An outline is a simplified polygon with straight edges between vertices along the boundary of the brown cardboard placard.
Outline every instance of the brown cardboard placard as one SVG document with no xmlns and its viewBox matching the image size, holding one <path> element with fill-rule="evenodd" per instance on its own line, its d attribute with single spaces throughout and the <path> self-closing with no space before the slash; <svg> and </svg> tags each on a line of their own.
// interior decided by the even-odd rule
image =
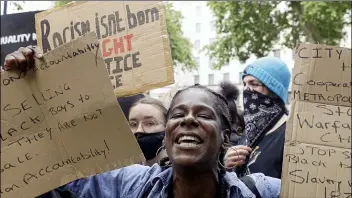
<svg viewBox="0 0 352 198">
<path fill-rule="evenodd" d="M 351 197 L 351 160 L 352 156 L 351 149 L 351 118 L 352 114 L 351 105 L 351 89 L 352 85 L 351 78 L 351 49 L 341 48 L 332 46 L 313 44 L 301 44 L 296 48 L 295 64 L 292 81 L 292 102 L 290 119 L 287 126 L 285 140 L 284 160 L 282 174 L 282 181 L 281 198 L 293 197 L 308 198 L 317 197 L 321 198 L 334 197 Z"/>
<path fill-rule="evenodd" d="M 113 88 L 107 77 L 107 72 L 99 50 L 96 34 L 92 32 L 69 43 L 63 45 L 49 52 L 44 55 L 45 61 L 36 60 L 35 67 L 25 74 L 17 72 L 5 72 L 1 74 L 1 197 L 33 197 L 65 184 L 76 179 L 107 171 L 142 161 L 144 157 L 131 131 L 113 92 Z"/>
<path fill-rule="evenodd" d="M 69 4 L 65 6 L 36 14 L 36 29 L 38 44 L 45 52 L 51 50 L 64 43 L 69 42 L 72 38 L 76 38 L 80 35 L 92 31 L 96 31 L 100 42 L 102 54 L 109 73 L 111 81 L 115 88 L 115 93 L 117 97 L 132 95 L 169 85 L 174 83 L 174 78 L 170 47 L 165 19 L 165 14 L 163 2 L 159 1 L 92 1 L 88 2 L 78 2 Z"/>
</svg>

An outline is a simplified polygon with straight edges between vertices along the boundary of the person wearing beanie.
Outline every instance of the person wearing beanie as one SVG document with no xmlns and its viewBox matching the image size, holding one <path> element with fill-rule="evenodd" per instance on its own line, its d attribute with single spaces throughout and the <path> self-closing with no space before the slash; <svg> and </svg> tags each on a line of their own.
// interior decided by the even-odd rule
<svg viewBox="0 0 352 198">
<path fill-rule="evenodd" d="M 246 67 L 242 77 L 244 85 L 243 97 L 244 113 L 244 118 L 245 126 L 244 133 L 238 145 L 229 148 L 225 156 L 225 166 L 230 169 L 234 169 L 240 177 L 252 173 L 262 173 L 270 177 L 281 178 L 286 125 L 288 118 L 288 111 L 285 105 L 288 101 L 288 90 L 291 78 L 291 74 L 286 64 L 280 59 L 273 57 L 264 57 L 258 59 Z"/>
</svg>

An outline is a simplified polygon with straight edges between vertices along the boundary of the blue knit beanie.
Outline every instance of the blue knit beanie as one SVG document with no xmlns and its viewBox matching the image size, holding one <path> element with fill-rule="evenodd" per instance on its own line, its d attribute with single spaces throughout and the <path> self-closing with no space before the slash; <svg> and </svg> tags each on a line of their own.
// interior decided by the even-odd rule
<svg viewBox="0 0 352 198">
<path fill-rule="evenodd" d="M 245 76 L 250 75 L 254 77 L 264 84 L 264 85 L 274 93 L 281 98 L 285 105 L 288 101 L 288 90 L 291 78 L 291 74 L 286 64 L 281 60 L 275 57 L 264 57 L 258 59 L 246 67 L 243 73 L 242 80 Z"/>
</svg>

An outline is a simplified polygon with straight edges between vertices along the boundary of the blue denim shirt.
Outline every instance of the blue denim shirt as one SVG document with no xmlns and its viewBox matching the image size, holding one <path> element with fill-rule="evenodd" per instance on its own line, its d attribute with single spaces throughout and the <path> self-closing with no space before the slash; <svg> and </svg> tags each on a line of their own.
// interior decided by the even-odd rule
<svg viewBox="0 0 352 198">
<path fill-rule="evenodd" d="M 65 186 L 75 197 L 94 198 L 167 198 L 169 186 L 172 180 L 172 168 L 165 169 L 156 164 L 151 167 L 139 165 L 134 165 L 123 168 L 77 180 Z M 259 173 L 249 175 L 255 182 L 259 192 L 263 198 L 279 198 L 281 180 L 275 178 L 267 177 Z M 225 181 L 228 183 L 227 198 L 255 198 L 255 196 L 237 177 L 235 173 L 231 172 L 227 172 L 224 177 Z"/>
</svg>

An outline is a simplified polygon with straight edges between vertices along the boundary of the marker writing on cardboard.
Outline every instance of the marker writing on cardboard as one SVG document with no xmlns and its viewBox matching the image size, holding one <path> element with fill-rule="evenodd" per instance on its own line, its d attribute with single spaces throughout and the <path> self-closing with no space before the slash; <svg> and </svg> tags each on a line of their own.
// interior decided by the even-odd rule
<svg viewBox="0 0 352 198">
<path fill-rule="evenodd" d="M 328 53 L 328 57 L 324 57 L 324 58 L 328 58 L 341 59 L 341 54 L 342 56 L 343 49 L 338 49 L 332 50 L 334 49 L 329 47 L 323 48 L 320 47 L 316 48 L 312 48 L 310 52 L 306 52 L 309 51 L 307 48 L 308 47 L 301 47 L 296 50 L 297 55 L 298 53 L 299 58 L 305 59 L 312 58 L 323 58 L 323 56 L 321 55 Z M 311 54 L 311 56 L 308 56 L 308 54 Z"/>
<path fill-rule="evenodd" d="M 13 169 L 17 167 L 17 166 L 33 159 L 33 157 L 30 153 L 26 153 L 23 155 L 15 157 L 14 162 L 3 162 L 1 165 L 1 174 L 7 170 Z"/>
<path fill-rule="evenodd" d="M 5 77 L 3 74 L 1 77 L 2 78 L 1 81 L 3 86 L 7 86 L 11 84 L 12 82 L 16 82 L 15 81 L 25 77 L 25 73 L 23 72 L 8 72 L 7 75 L 9 76 Z"/>
<path fill-rule="evenodd" d="M 338 120 L 326 121 L 327 120 L 324 121 L 316 120 L 314 114 L 310 115 L 310 119 L 306 117 L 309 117 L 307 116 L 302 116 L 301 113 L 296 113 L 296 115 L 299 125 L 300 128 L 308 127 L 312 129 L 314 128 L 318 129 L 327 130 L 333 129 L 336 134 L 338 134 L 340 129 L 344 129 L 351 130 L 351 123 L 349 122 L 343 122 Z"/>
<path fill-rule="evenodd" d="M 310 102 L 311 101 L 316 101 L 320 103 L 332 102 L 337 103 L 345 102 L 346 103 L 351 103 L 352 105 L 352 100 L 351 96 L 347 96 L 340 94 L 333 94 L 331 95 L 330 93 L 324 94 L 319 93 L 319 94 L 312 93 L 306 92 L 301 92 L 301 90 L 295 90 L 297 89 L 293 90 L 293 99 L 297 100 Z"/>
<path fill-rule="evenodd" d="M 139 56 L 141 55 L 139 51 L 132 53 L 133 48 L 131 38 L 133 38 L 133 34 L 129 34 L 122 37 L 122 36 L 113 39 L 109 38 L 102 40 L 102 51 L 103 57 L 109 57 L 104 59 L 110 78 L 113 82 L 113 87 L 114 89 L 123 85 L 121 80 L 122 76 L 122 72 L 131 70 L 134 68 L 138 68 L 142 66 Z M 114 55 L 118 55 L 122 53 L 129 52 L 129 53 L 120 56 L 110 57 L 114 51 Z M 115 68 L 112 70 L 112 64 L 114 63 Z M 113 47 L 109 47 L 109 43 L 111 46 L 113 43 Z M 123 68 L 122 66 L 123 63 Z"/>
<path fill-rule="evenodd" d="M 71 59 L 87 52 L 95 52 L 99 50 L 99 43 L 88 43 L 85 47 L 77 48 L 71 51 L 68 51 L 65 55 L 61 55 L 61 57 L 54 60 L 49 60 L 48 62 L 42 61 L 33 67 L 32 70 L 35 72 L 40 71 L 38 70 L 43 71 L 50 68 L 55 65 L 59 64 L 67 60 Z"/>
<path fill-rule="evenodd" d="M 49 174 L 67 166 L 71 164 L 83 163 L 87 160 L 99 157 L 103 157 L 107 160 L 109 153 L 110 149 L 106 140 L 103 140 L 104 147 L 100 148 L 91 148 L 85 151 L 78 152 L 78 155 L 72 155 L 65 159 L 66 160 L 59 161 L 55 163 L 49 164 L 44 167 L 39 168 L 33 172 L 28 172 L 23 174 L 22 180 L 15 183 L 14 184 L 2 185 L 0 193 L 3 194 L 12 192 L 19 189 L 24 185 L 19 185 L 20 183 L 26 185 L 31 185 L 31 181 L 37 180 L 43 177 L 48 177 L 48 173 Z M 23 164 L 34 159 L 31 155 L 27 153 L 24 157 L 18 158 L 19 164 Z M 10 168 L 18 168 L 15 164 Z M 3 168 L 2 166 L 1 172 L 3 172 Z"/>
<path fill-rule="evenodd" d="M 23 180 L 24 184 L 29 185 L 32 179 L 38 179 L 41 177 L 45 176 L 49 173 L 56 171 L 59 169 L 69 165 L 72 164 L 80 163 L 86 160 L 93 158 L 99 157 L 101 156 L 105 158 L 106 160 L 110 149 L 108 145 L 106 140 L 103 140 L 104 144 L 104 148 L 99 149 L 95 148 L 91 148 L 88 150 L 83 152 L 79 152 L 79 155 L 71 156 L 64 160 L 60 161 L 56 163 L 45 166 L 34 172 L 29 173 L 25 173 L 22 178 L 23 178 Z"/>
<path fill-rule="evenodd" d="M 63 122 L 59 122 L 57 123 L 57 127 L 60 133 L 61 132 L 67 130 L 72 129 L 78 126 L 78 124 L 75 119 L 74 119 L 67 121 Z M 94 112 L 85 113 L 83 116 L 84 121 L 86 121 L 86 122 L 98 119 L 102 114 L 103 116 L 102 109 L 96 109 L 96 111 Z"/>
<path fill-rule="evenodd" d="M 21 137 L 7 143 L 8 146 L 13 145 L 22 146 L 26 144 L 33 144 L 39 142 L 43 140 L 47 140 L 49 137 L 49 140 L 52 140 L 52 129 L 50 128 L 46 128 L 45 132 L 40 132 L 25 136 L 26 137 Z"/>
<path fill-rule="evenodd" d="M 23 132 L 28 130 L 35 126 L 39 126 L 43 123 L 41 122 L 42 118 L 39 116 L 31 117 L 30 115 L 29 118 L 24 121 L 21 121 L 19 125 L 11 125 L 9 128 L 4 130 L 0 135 L 0 140 L 3 141 L 7 141 L 9 138 L 17 136 L 20 132 L 22 134 Z M 7 124 L 6 127 L 8 126 Z"/>
<path fill-rule="evenodd" d="M 313 160 L 305 158 L 301 156 L 298 156 L 294 154 L 286 154 L 285 157 L 288 158 L 288 162 L 291 163 L 295 164 L 299 164 L 312 165 L 316 167 L 322 167 L 327 168 L 326 163 L 321 160 Z"/>
<path fill-rule="evenodd" d="M 129 5 L 125 5 L 127 19 L 125 20 L 120 17 L 126 13 L 121 14 L 120 11 L 116 11 L 108 15 L 102 15 L 100 18 L 97 12 L 95 15 L 95 19 L 90 19 L 82 21 L 76 22 L 71 21 L 69 26 L 64 27 L 62 33 L 58 32 L 50 33 L 51 25 L 47 19 L 43 19 L 40 23 L 43 49 L 44 53 L 52 50 L 52 47 L 55 48 L 74 39 L 86 34 L 92 30 L 91 26 L 91 22 L 95 21 L 95 28 L 97 35 L 98 39 L 105 38 L 116 34 L 121 32 L 125 30 L 121 22 L 127 21 L 129 31 L 139 26 L 150 23 L 158 21 L 160 17 L 159 14 L 159 9 L 156 7 L 149 9 L 142 10 L 135 13 L 132 12 Z M 49 38 L 52 42 L 53 46 L 50 45 Z M 101 30 L 104 30 L 105 34 L 102 34 Z"/>
<path fill-rule="evenodd" d="M 319 80 L 316 81 L 311 79 L 310 80 L 308 79 L 302 82 L 298 79 L 306 79 L 305 74 L 302 72 L 298 72 L 293 78 L 293 82 L 291 82 L 295 85 L 302 86 L 310 86 L 319 88 L 322 87 L 326 89 L 324 90 L 328 93 L 330 88 L 337 88 L 340 90 L 342 89 L 340 88 L 345 88 L 346 91 L 351 89 L 352 87 L 352 81 L 348 82 L 338 82 Z"/>
<path fill-rule="evenodd" d="M 298 54 L 298 57 L 302 59 L 307 59 L 311 58 L 316 59 L 325 58 L 329 58 L 339 60 L 344 56 L 342 55 L 349 56 L 350 56 L 351 52 L 351 50 L 350 49 L 346 49 L 336 48 L 334 49 L 330 47 L 321 48 L 323 47 L 314 48 L 310 49 L 313 51 L 308 51 L 310 50 L 306 47 L 300 47 L 296 50 L 296 54 Z M 347 60 L 343 60 L 342 65 L 341 63 L 341 68 L 343 72 L 348 70 L 350 71 L 352 66 L 351 62 L 349 66 L 345 61 Z M 323 55 L 326 55 L 326 54 L 328 55 L 323 57 Z M 335 67 L 335 65 L 332 65 L 332 67 Z"/>
</svg>

